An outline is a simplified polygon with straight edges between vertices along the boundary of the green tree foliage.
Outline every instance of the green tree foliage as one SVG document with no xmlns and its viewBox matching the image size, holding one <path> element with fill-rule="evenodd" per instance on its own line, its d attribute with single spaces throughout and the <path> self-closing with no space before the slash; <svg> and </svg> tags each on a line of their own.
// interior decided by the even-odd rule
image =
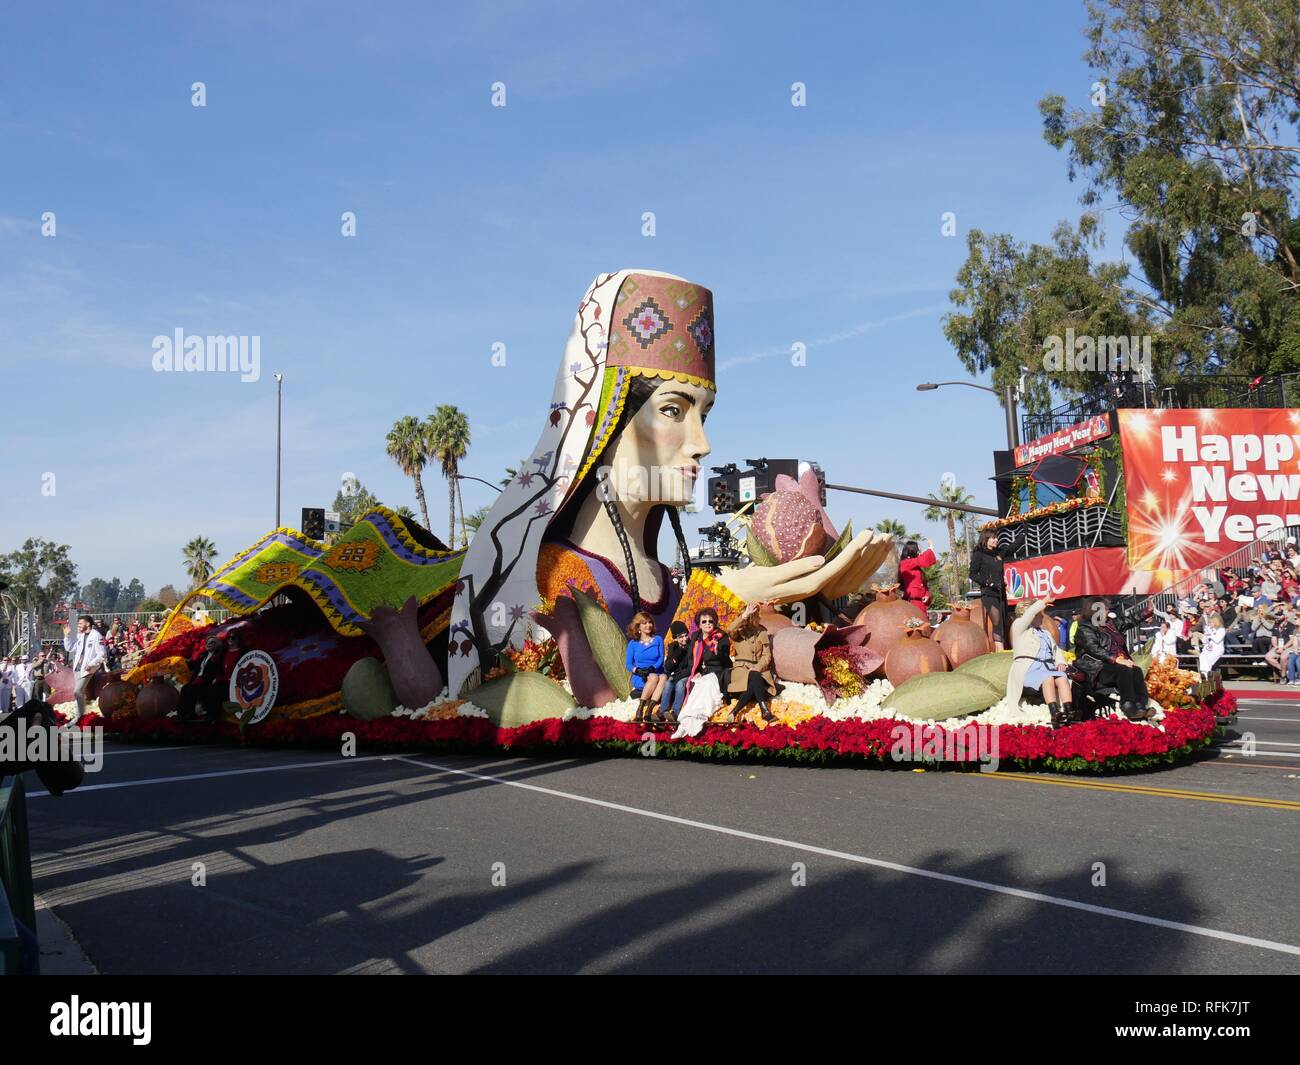
<svg viewBox="0 0 1300 1065">
<path fill-rule="evenodd" d="M 926 507 L 924 518 L 928 521 L 943 522 L 947 526 L 950 548 L 944 556 L 943 568 L 947 578 L 948 598 L 953 599 L 957 598 L 959 588 L 958 575 L 962 568 L 962 559 L 965 552 L 964 536 L 959 540 L 957 529 L 962 528 L 964 535 L 965 522 L 963 512 L 939 505 Z M 940 483 L 939 494 L 929 493 L 928 497 L 944 503 L 972 504 L 975 498 L 962 486 L 953 481 L 945 480 Z"/>
<path fill-rule="evenodd" d="M 156 599 L 161 602 L 164 608 L 169 610 L 178 605 L 182 597 L 175 587 L 169 583 L 163 586 L 157 594 Z"/>
<path fill-rule="evenodd" d="M 992 371 L 995 386 L 1014 382 L 1022 364 L 1042 371 L 1043 341 L 1052 335 L 1152 336 L 1153 371 L 1159 384 L 1189 373 L 1221 371 L 1244 375 L 1300 371 L 1300 222 L 1297 218 L 1300 160 L 1296 126 L 1300 113 L 1300 7 L 1296 0 L 1114 0 L 1089 6 L 1087 61 L 1096 74 L 1089 101 L 1073 110 L 1059 94 L 1040 101 L 1046 141 L 1067 154 L 1070 176 L 1082 180 L 1084 214 L 1075 226 L 1062 222 L 1049 245 L 1026 245 L 1005 234 L 971 233 L 944 331 L 970 372 Z M 1050 385 L 1076 392 L 1094 389 L 1097 374 L 1045 370 L 1029 376 L 1026 403 L 1034 411 L 1050 404 Z M 1121 225 L 1126 261 L 1099 261 L 1103 217 Z"/>
<path fill-rule="evenodd" d="M 425 529 L 429 528 L 429 519 L 421 474 L 430 456 L 430 441 L 428 424 L 413 416 L 405 416 L 394 423 L 386 438 L 386 453 L 413 482 L 418 506 Z"/>
<path fill-rule="evenodd" d="M 489 504 L 478 508 L 463 518 L 462 529 L 463 540 L 467 543 L 476 534 L 491 509 Z"/>
<path fill-rule="evenodd" d="M 875 530 L 886 534 L 892 537 L 901 544 L 909 540 L 915 540 L 919 541 L 923 538 L 921 534 L 909 531 L 905 523 L 887 518 L 878 522 L 875 526 Z"/>
<path fill-rule="evenodd" d="M 205 537 L 196 536 L 182 548 L 185 572 L 190 578 L 190 587 L 194 588 L 206 582 L 213 572 L 212 562 L 216 556 L 217 549 L 214 543 Z"/>
<path fill-rule="evenodd" d="M 338 513 L 340 522 L 345 527 L 354 524 L 367 511 L 380 504 L 377 497 L 358 481 L 350 481 L 345 489 L 341 489 L 334 498 L 332 510 Z"/>
<path fill-rule="evenodd" d="M 464 413 L 453 405 L 443 404 L 436 409 L 426 423 L 429 455 L 439 461 L 443 474 L 447 478 L 449 495 L 449 529 L 448 545 L 454 547 L 456 543 L 455 532 L 457 505 L 460 500 L 459 463 L 466 455 L 471 442 L 471 435 L 468 420 Z M 464 525 L 463 506 L 461 502 L 460 509 L 462 528 Z"/>
<path fill-rule="evenodd" d="M 70 558 L 70 547 L 39 538 L 28 538 L 19 549 L 0 557 L 0 580 L 8 584 L 10 592 L 24 608 L 29 604 L 38 611 L 41 618 L 50 618 L 54 604 L 76 596 L 78 589 L 77 568 Z"/>
</svg>

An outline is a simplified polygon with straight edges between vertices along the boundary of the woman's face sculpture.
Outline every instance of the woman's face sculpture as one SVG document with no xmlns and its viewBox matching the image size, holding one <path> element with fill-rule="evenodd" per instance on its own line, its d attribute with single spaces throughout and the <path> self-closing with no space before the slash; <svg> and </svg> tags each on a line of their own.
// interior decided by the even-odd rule
<svg viewBox="0 0 1300 1065">
<path fill-rule="evenodd" d="M 667 380 L 660 384 L 623 429 L 609 454 L 610 479 L 615 499 L 620 502 L 682 505 L 691 502 L 701 461 L 710 451 L 703 425 L 717 395 L 710 389 L 674 380 Z"/>
</svg>

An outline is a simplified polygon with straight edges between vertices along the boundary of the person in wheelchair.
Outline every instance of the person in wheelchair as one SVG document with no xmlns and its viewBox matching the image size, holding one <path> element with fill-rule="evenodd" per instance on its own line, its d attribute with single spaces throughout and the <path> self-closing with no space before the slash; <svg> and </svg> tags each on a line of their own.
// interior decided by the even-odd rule
<svg viewBox="0 0 1300 1065">
<path fill-rule="evenodd" d="M 1047 627 L 1043 621 L 1049 617 L 1047 610 L 1052 604 L 1051 597 L 1035 602 L 1023 602 L 1017 606 L 1017 617 L 1010 628 L 1013 658 L 1007 684 L 1007 697 L 1010 705 L 1017 706 L 1025 689 L 1039 690 L 1047 706 L 1053 728 L 1062 728 L 1073 720 L 1072 686 L 1061 667 L 1061 652 L 1052 631 L 1058 627 L 1054 618 Z"/>
<path fill-rule="evenodd" d="M 1090 597 L 1084 601 L 1075 637 L 1076 667 L 1083 676 L 1085 690 L 1094 693 L 1103 688 L 1114 688 L 1119 692 L 1122 712 L 1132 721 L 1148 720 L 1155 716 L 1149 705 L 1149 698 L 1142 669 L 1129 658 L 1121 637 L 1116 641 L 1117 631 L 1108 626 L 1108 601 L 1102 597 Z"/>
</svg>

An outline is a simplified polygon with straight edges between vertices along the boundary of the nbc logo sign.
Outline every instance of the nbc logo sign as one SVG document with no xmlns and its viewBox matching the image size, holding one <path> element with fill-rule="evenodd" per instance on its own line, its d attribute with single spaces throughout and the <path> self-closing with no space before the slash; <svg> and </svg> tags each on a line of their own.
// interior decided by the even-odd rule
<svg viewBox="0 0 1300 1065">
<path fill-rule="evenodd" d="M 1068 593 L 1061 579 L 1065 567 L 1058 565 L 1032 567 L 1017 565 L 1006 568 L 1008 599 L 1017 600 L 1024 598 L 1038 599 L 1050 595 L 1054 597 L 1063 597 Z"/>
</svg>

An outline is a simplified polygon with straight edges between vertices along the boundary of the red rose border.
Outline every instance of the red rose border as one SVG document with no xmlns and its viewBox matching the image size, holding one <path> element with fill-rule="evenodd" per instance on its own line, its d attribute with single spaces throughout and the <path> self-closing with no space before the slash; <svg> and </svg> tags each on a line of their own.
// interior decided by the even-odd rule
<svg viewBox="0 0 1300 1065">
<path fill-rule="evenodd" d="M 605 717 L 565 721 L 553 718 L 514 728 L 499 728 L 482 716 L 425 721 L 388 717 L 364 722 L 341 713 L 306 719 L 266 722 L 240 731 L 236 724 L 182 724 L 168 717 L 146 721 L 132 715 L 102 721 L 107 734 L 127 741 L 181 743 L 231 743 L 252 747 L 297 747 L 341 749 L 346 734 L 355 735 L 358 750 L 387 751 L 502 752 L 541 756 L 574 752 L 611 756 L 647 756 L 652 753 L 643 727 Z M 698 737 L 670 740 L 667 732 L 656 733 L 652 756 L 813 766 L 914 767 L 968 770 L 979 768 L 980 756 L 972 742 L 965 750 L 948 740 L 962 733 L 939 726 L 920 726 L 926 745 L 902 759 L 894 757 L 896 727 L 907 722 L 892 719 L 835 721 L 819 716 L 794 727 L 775 725 L 762 730 L 747 724 L 736 728 L 709 726 Z M 1236 713 L 1236 698 L 1229 692 L 1223 692 L 1196 708 L 1166 710 L 1162 730 L 1111 718 L 1080 723 L 1055 731 L 1044 726 L 998 725 L 998 769 L 1068 773 L 1108 773 L 1140 770 L 1179 762 L 1213 743 L 1218 725 Z M 936 746 L 954 756 L 947 759 L 923 752 Z"/>
</svg>

